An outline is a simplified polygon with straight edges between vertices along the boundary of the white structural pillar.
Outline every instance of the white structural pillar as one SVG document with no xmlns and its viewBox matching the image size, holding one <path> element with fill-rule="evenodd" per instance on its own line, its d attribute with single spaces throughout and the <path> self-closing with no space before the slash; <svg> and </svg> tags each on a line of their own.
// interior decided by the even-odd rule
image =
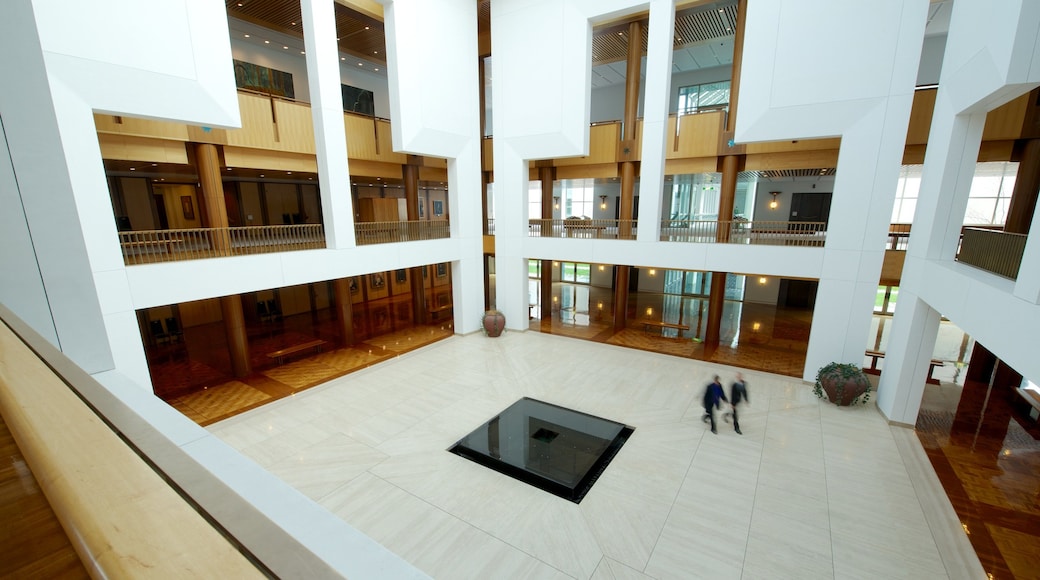
<svg viewBox="0 0 1040 580">
<path fill-rule="evenodd" d="M 644 110 L 641 149 L 639 215 L 652 218 L 661 214 L 668 114 L 672 91 L 671 85 L 675 6 L 673 0 L 653 0 L 650 4 L 646 80 L 644 84 Z M 637 241 L 644 243 L 659 243 L 661 219 L 643 219 L 637 234 Z"/>
<path fill-rule="evenodd" d="M 453 262 L 452 274 L 455 329 L 463 332 L 478 331 L 484 306 L 483 289 L 483 240 L 480 148 L 481 148 L 478 68 L 477 21 L 477 4 L 444 0 L 382 0 L 386 33 L 394 151 L 448 158 L 448 198 L 452 241 L 456 243 L 458 259 Z M 428 30 L 438 30 L 437 42 L 428 42 Z M 451 87 L 451 90 L 433 90 L 433 87 Z"/>
<path fill-rule="evenodd" d="M 311 106 L 326 245 L 330 248 L 350 248 L 356 246 L 350 179 L 342 99 L 334 0 L 301 0 L 308 81 L 312 101 Z"/>
<path fill-rule="evenodd" d="M 1026 0 L 1016 0 L 995 4 L 981 0 L 959 0 L 954 6 L 929 137 L 920 191 L 902 275 L 900 301 L 896 310 L 877 398 L 878 409 L 892 422 L 915 425 L 939 324 L 940 313 L 948 316 L 983 343 L 994 347 L 998 340 L 972 317 L 957 309 L 970 302 L 972 292 L 965 290 L 983 280 L 987 294 L 1005 284 L 994 276 L 953 268 L 987 112 L 1026 92 L 1040 83 L 1040 46 L 1035 42 L 1040 28 L 1040 4 Z M 1029 264 L 1040 264 L 1040 244 L 1030 235 L 1019 283 L 999 300 L 1022 299 L 1034 305 L 1040 293 L 1040 279 Z M 1000 308 L 998 300 L 982 299 L 983 292 L 976 292 L 974 298 L 989 308 Z M 999 329 L 999 342 L 1003 345 L 1017 329 Z M 944 267 L 942 279 L 933 279 L 927 273 L 936 271 L 936 266 Z M 952 311 L 939 313 L 934 306 L 941 302 Z M 1012 358 L 1025 362 L 1019 352 L 1006 352 Z"/>
<path fill-rule="evenodd" d="M 592 25 L 597 21 L 619 18 L 646 8 L 647 3 L 630 0 L 560 0 L 537 2 L 525 0 L 492 0 L 492 52 L 494 56 L 493 90 L 496 235 L 496 305 L 507 318 L 507 328 L 521 330 L 528 327 L 527 263 L 528 169 L 530 160 L 588 155 L 589 149 Z M 531 99 L 531 70 L 538 72 L 538 99 Z M 669 3 L 655 1 L 651 4 L 657 8 Z M 532 39 L 531 30 L 538 30 L 537 38 Z M 658 47 L 653 58 L 661 58 Z"/>
<path fill-rule="evenodd" d="M 868 4 L 811 0 L 777 2 L 749 0 L 746 18 L 735 141 L 745 142 L 841 136 L 826 243 L 803 379 L 812 380 L 818 368 L 832 361 L 862 364 L 905 140 L 928 6 L 927 0 L 885 0 Z"/>
</svg>

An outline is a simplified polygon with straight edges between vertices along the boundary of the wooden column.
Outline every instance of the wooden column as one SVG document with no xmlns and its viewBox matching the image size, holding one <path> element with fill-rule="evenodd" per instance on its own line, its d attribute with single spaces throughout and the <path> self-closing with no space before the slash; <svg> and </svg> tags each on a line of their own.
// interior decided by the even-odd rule
<svg viewBox="0 0 1040 580">
<path fill-rule="evenodd" d="M 408 155 L 408 163 L 402 166 L 402 172 L 406 201 L 406 221 L 416 221 L 420 220 L 418 208 L 419 184 L 419 170 L 422 160 L 420 156 Z"/>
<path fill-rule="evenodd" d="M 1040 189 L 1040 139 L 1029 139 L 1022 145 L 1022 152 L 1019 162 L 1019 168 L 1005 223 L 1005 232 L 1028 234 Z"/>
<path fill-rule="evenodd" d="M 640 71 L 642 52 L 642 22 L 638 21 L 629 24 L 625 87 L 625 102 L 621 150 L 635 150 L 636 127 L 638 110 Z M 619 238 L 624 239 L 631 237 L 631 222 L 633 215 L 636 166 L 634 160 L 625 160 L 620 163 L 621 189 L 619 201 L 619 219 L 618 230 Z M 614 329 L 617 331 L 626 328 L 629 276 L 629 266 L 619 265 L 615 267 L 614 318 Z"/>
<path fill-rule="evenodd" d="M 214 250 L 225 252 L 230 249 L 230 239 L 228 231 L 228 220 L 223 188 L 219 155 L 216 145 L 205 143 L 194 143 L 194 155 L 203 197 L 202 206 L 202 222 L 205 228 L 218 228 L 211 240 Z"/>
<path fill-rule="evenodd" d="M 710 290 L 708 309 L 708 316 L 705 327 L 705 345 L 711 347 L 716 347 L 720 344 L 721 325 L 725 296 L 727 272 L 712 272 L 712 278 Z"/>
<path fill-rule="evenodd" d="M 236 378 L 250 375 L 251 369 L 248 347 L 248 340 L 245 325 L 244 314 L 240 295 L 222 296 L 220 301 L 224 325 L 233 374 Z"/>
<path fill-rule="evenodd" d="M 538 161 L 537 165 L 541 184 L 541 216 L 543 220 L 552 220 L 554 211 L 553 199 L 555 170 L 551 165 L 551 161 Z M 552 260 L 541 260 L 540 299 L 540 317 L 543 322 L 551 321 L 552 315 L 552 272 L 553 264 Z M 544 236 L 551 222 L 545 221 L 542 226 L 542 231 Z"/>
<path fill-rule="evenodd" d="M 356 340 L 353 327 L 352 304 L 350 296 L 349 279 L 343 278 L 338 278 L 333 282 L 337 320 L 341 338 L 344 346 L 348 346 L 354 344 Z"/>
</svg>

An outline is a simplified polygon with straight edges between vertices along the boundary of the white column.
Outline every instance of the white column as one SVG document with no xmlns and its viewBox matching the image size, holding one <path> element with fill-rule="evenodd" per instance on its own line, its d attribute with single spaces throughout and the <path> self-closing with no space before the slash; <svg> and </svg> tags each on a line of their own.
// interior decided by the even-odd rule
<svg viewBox="0 0 1040 580">
<path fill-rule="evenodd" d="M 884 362 L 884 368 L 876 399 L 879 410 L 892 422 L 913 426 L 916 421 L 940 322 L 940 314 L 908 290 L 901 289 L 898 306 L 893 322 Z"/>
<path fill-rule="evenodd" d="M 1014 296 L 1033 304 L 1040 304 L 1040 233 L 1035 233 L 1027 238 L 1027 240 L 1014 290 Z M 1037 204 L 1034 211 L 1032 223 L 1037 225 L 1040 232 L 1040 204 Z"/>
<path fill-rule="evenodd" d="M 646 80 L 644 86 L 644 111 L 641 156 L 639 211 L 640 216 L 637 241 L 643 243 L 656 243 L 659 239 L 665 157 L 666 135 L 671 87 L 672 61 L 675 11 L 674 0 L 653 0 L 650 5 Z"/>
<path fill-rule="evenodd" d="M 349 248 L 356 246 L 348 158 L 343 113 L 334 0 L 301 0 L 308 81 L 309 85 L 325 236 L 327 248 Z"/>
</svg>

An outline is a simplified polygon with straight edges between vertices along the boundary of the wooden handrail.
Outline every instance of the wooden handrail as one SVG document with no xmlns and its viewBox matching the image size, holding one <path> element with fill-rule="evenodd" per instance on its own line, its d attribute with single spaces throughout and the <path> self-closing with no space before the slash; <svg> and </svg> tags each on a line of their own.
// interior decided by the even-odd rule
<svg viewBox="0 0 1040 580">
<path fill-rule="evenodd" d="M 89 408 L 66 385 L 5 323 L 0 326 L 0 409 L 20 449 L 87 570 L 95 577 L 116 578 L 163 578 L 184 577 L 261 578 L 265 576 L 164 481 Z"/>
</svg>

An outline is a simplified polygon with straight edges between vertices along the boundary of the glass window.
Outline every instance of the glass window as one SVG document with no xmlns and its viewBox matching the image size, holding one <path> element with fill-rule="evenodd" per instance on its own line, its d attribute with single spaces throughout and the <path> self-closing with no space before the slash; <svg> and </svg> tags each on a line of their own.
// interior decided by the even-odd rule
<svg viewBox="0 0 1040 580">
<path fill-rule="evenodd" d="M 710 110 L 725 109 L 729 103 L 730 95 L 730 80 L 711 83 L 680 87 L 678 94 L 677 114 L 682 115 L 697 113 L 702 110 Z"/>
<path fill-rule="evenodd" d="M 1018 169 L 1018 162 L 985 162 L 976 164 L 967 207 L 963 221 L 963 225 L 1002 225 L 1006 222 L 1007 208 L 1013 192 Z M 923 165 L 909 165 L 901 167 L 892 217 L 892 223 L 912 223 L 921 184 Z"/>
<path fill-rule="evenodd" d="M 583 284 L 589 284 L 591 280 L 591 264 L 585 263 L 581 263 L 561 262 L 561 281 Z"/>
<path fill-rule="evenodd" d="M 594 179 L 579 179 L 577 180 L 566 180 L 562 182 L 564 204 L 564 208 L 562 214 L 565 217 L 586 217 L 591 218 L 593 215 L 593 203 L 594 183 Z"/>
</svg>

